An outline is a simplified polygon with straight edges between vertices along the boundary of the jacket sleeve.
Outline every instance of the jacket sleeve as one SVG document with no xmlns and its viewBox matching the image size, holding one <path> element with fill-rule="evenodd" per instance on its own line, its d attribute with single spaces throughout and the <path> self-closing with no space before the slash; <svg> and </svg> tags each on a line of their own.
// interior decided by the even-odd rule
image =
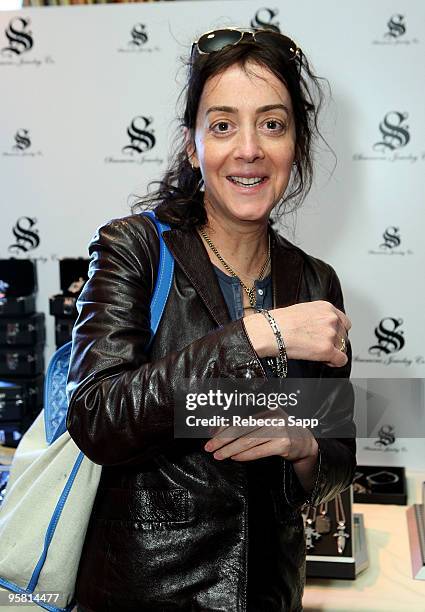
<svg viewBox="0 0 425 612">
<path fill-rule="evenodd" d="M 67 388 L 68 402 L 67 428 L 78 447 L 94 462 L 103 465 L 136 464 L 148 458 L 151 447 L 173 441 L 174 417 L 174 395 L 184 378 L 189 381 L 211 377 L 249 378 L 263 376 L 262 367 L 245 331 L 242 321 L 232 322 L 191 343 L 182 350 L 171 353 L 159 360 L 150 363 L 145 348 L 150 338 L 150 302 L 156 274 L 156 263 L 151 252 L 158 252 L 158 239 L 152 225 L 146 220 L 150 228 L 143 232 L 135 232 L 127 219 L 119 219 L 111 222 L 97 231 L 89 246 L 90 261 L 89 278 L 78 300 L 78 316 L 73 332 L 73 342 Z"/>
<path fill-rule="evenodd" d="M 352 385 L 348 380 L 351 370 L 352 354 L 351 345 L 348 341 L 347 346 L 348 363 L 340 368 L 333 368 L 323 364 L 321 373 L 322 379 L 328 379 L 325 391 L 321 396 L 320 406 L 315 416 L 320 420 L 320 435 L 316 437 L 319 448 L 319 453 L 313 490 L 307 495 L 299 482 L 292 465 L 285 465 L 285 495 L 291 505 L 298 506 L 307 503 L 314 506 L 332 499 L 348 487 L 352 482 L 356 465 L 356 429 L 353 421 L 354 407 L 354 393 Z M 331 271 L 327 300 L 344 312 L 343 297 L 339 280 L 333 269 L 329 267 Z M 333 379 L 332 384 L 329 379 Z"/>
</svg>

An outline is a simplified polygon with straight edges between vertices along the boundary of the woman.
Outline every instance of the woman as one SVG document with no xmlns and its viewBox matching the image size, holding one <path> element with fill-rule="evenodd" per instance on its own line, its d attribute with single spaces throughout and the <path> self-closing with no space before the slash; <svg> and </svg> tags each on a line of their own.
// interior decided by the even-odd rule
<svg viewBox="0 0 425 612">
<path fill-rule="evenodd" d="M 70 396 L 68 426 L 71 436 L 90 459 L 104 466 L 79 568 L 76 595 L 81 610 L 117 612 L 189 610 L 270 612 L 301 609 L 305 556 L 304 536 L 300 508 L 304 503 L 317 504 L 331 498 L 350 484 L 355 464 L 352 418 L 352 401 L 335 390 L 316 410 L 328 422 L 328 437 L 316 439 L 309 430 L 303 438 L 291 438 L 287 431 L 229 439 L 183 440 L 173 439 L 174 395 L 185 379 L 234 378 L 265 378 L 275 374 L 316 378 L 349 376 L 350 356 L 347 335 L 350 323 L 344 313 L 340 286 L 333 269 L 282 239 L 269 225 L 270 214 L 279 203 L 304 196 L 311 182 L 311 139 L 318 118 L 311 91 L 317 84 L 300 49 L 288 38 L 275 32 L 226 29 L 203 35 L 192 47 L 184 117 L 184 143 L 150 203 L 156 204 L 156 215 L 173 227 L 163 236 L 176 261 L 173 283 L 159 329 L 149 351 L 149 306 L 158 264 L 158 239 L 151 221 L 137 214 L 111 222 L 99 230 L 90 245 L 91 273 L 79 302 L 68 388 Z"/>
</svg>

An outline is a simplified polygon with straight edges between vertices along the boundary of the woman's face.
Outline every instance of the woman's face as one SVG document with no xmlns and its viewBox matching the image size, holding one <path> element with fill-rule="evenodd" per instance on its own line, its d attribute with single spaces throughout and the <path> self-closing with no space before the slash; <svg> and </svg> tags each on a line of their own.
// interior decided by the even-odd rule
<svg viewBox="0 0 425 612">
<path fill-rule="evenodd" d="M 288 185 L 294 159 L 295 143 L 295 129 L 290 95 L 286 87 L 271 71 L 257 64 L 250 63 L 246 66 L 247 72 L 236 64 L 220 74 L 213 76 L 206 82 L 198 109 L 195 134 L 195 152 L 191 159 L 194 166 L 200 167 L 205 185 L 205 203 L 207 214 L 237 222 L 259 221 L 267 219 L 272 209 L 281 199 Z"/>
</svg>

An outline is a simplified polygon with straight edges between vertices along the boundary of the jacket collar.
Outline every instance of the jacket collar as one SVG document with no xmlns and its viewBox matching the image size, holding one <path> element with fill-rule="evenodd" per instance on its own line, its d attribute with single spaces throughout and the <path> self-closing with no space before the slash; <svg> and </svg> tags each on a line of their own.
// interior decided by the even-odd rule
<svg viewBox="0 0 425 612">
<path fill-rule="evenodd" d="M 193 285 L 218 326 L 226 325 L 230 320 L 227 308 L 217 277 L 201 239 L 196 231 L 190 232 L 177 229 L 172 229 L 163 233 L 164 240 L 178 264 Z M 298 249 L 270 228 L 271 236 L 273 303 L 273 307 L 283 307 L 291 305 L 297 302 L 302 274 L 303 260 Z"/>
</svg>

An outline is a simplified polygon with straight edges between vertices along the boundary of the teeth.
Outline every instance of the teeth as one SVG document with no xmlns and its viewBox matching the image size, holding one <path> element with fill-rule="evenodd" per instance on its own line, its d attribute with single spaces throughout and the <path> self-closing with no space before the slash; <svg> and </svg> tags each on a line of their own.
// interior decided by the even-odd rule
<svg viewBox="0 0 425 612">
<path fill-rule="evenodd" d="M 259 184 L 265 180 L 261 177 L 254 177 L 250 178 L 234 176 L 229 177 L 234 183 L 239 184 L 245 186 L 254 186 Z"/>
</svg>

